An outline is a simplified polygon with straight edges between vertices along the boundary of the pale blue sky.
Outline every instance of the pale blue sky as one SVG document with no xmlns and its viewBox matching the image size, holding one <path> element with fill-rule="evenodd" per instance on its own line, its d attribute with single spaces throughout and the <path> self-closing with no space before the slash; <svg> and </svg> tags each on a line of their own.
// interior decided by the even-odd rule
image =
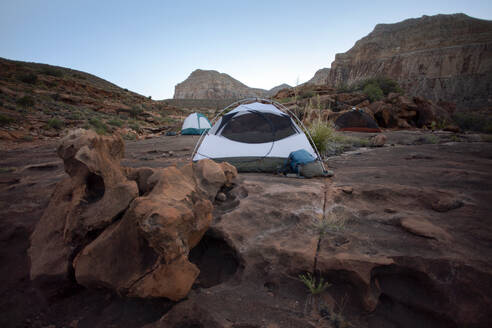
<svg viewBox="0 0 492 328">
<path fill-rule="evenodd" d="M 378 1 L 374 0 L 366 1 L 267 1 L 213 1 L 152 1 L 0 0 L 0 57 L 17 60 L 38 62 L 73 68 L 94 74 L 120 86 L 157 99 L 172 98 L 176 84 L 184 80 L 195 69 L 213 69 L 230 75 L 251 87 L 270 88 L 282 83 L 295 84 L 298 77 L 300 84 L 312 77 L 316 70 L 330 66 L 335 54 L 349 50 L 357 40 L 366 35 L 379 23 L 394 23 L 405 19 L 440 13 L 448 14 L 462 12 L 475 18 L 492 19 L 492 1 Z"/>
</svg>

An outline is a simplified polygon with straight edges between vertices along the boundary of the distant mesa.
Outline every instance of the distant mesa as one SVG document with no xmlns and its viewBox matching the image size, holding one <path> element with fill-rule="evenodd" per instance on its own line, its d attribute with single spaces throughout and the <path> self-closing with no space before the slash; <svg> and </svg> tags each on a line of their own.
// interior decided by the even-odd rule
<svg viewBox="0 0 492 328">
<path fill-rule="evenodd" d="M 356 42 L 350 50 L 344 53 L 337 54 L 329 72 L 329 84 L 336 87 L 353 84 L 358 81 L 372 77 L 383 76 L 396 80 L 408 95 L 424 97 L 434 101 L 441 100 L 455 102 L 458 108 L 467 108 L 492 106 L 492 33 L 492 21 L 478 19 L 462 14 L 424 16 L 414 19 L 409 19 L 393 24 L 378 24 L 370 34 Z"/>
<path fill-rule="evenodd" d="M 289 85 L 283 84 L 268 90 L 256 88 L 251 88 L 227 74 L 218 72 L 214 70 L 207 70 L 197 69 L 191 73 L 189 77 L 184 81 L 175 86 L 174 99 L 237 99 L 251 97 L 260 97 L 264 98 L 273 96 L 279 90 L 290 87 Z"/>
</svg>

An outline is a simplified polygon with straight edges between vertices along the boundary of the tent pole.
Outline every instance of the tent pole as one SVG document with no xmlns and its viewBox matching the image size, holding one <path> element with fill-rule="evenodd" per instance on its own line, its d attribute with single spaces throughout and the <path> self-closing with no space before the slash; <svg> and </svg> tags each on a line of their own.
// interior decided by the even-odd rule
<svg viewBox="0 0 492 328">
<path fill-rule="evenodd" d="M 229 105 L 219 112 L 210 122 L 212 127 L 218 119 L 222 114 L 225 111 L 231 107 L 235 106 L 247 101 L 255 100 L 257 98 L 246 98 L 237 101 Z M 204 136 L 208 134 L 208 130 L 207 132 L 202 133 L 197 143 L 196 144 L 194 149 L 191 155 L 190 160 L 192 161 L 204 137 Z"/>
<path fill-rule="evenodd" d="M 296 121 L 300 124 L 303 131 L 307 136 L 313 147 L 317 156 L 320 161 L 322 167 L 326 172 L 326 169 L 323 163 L 322 158 L 309 132 L 302 122 L 296 115 L 287 108 L 281 104 L 273 100 L 255 97 L 250 97 L 252 98 L 247 98 L 239 100 L 227 106 L 212 119 L 211 123 L 212 128 L 218 118 L 222 115 L 222 113 L 231 107 L 250 101 L 264 101 L 271 104 L 276 106 L 279 109 L 289 114 L 294 117 Z M 202 133 L 199 140 L 195 146 L 195 148 L 191 156 L 190 160 L 192 160 L 196 153 L 205 135 L 208 134 L 208 130 L 207 132 Z"/>
</svg>

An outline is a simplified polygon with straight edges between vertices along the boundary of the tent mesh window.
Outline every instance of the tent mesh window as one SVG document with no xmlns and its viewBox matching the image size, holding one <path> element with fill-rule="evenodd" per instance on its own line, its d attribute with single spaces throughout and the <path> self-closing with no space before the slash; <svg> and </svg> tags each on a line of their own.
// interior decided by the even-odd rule
<svg viewBox="0 0 492 328">
<path fill-rule="evenodd" d="M 248 143 L 265 143 L 280 140 L 297 133 L 297 131 L 292 124 L 290 117 L 277 115 L 269 113 L 262 113 L 251 111 L 249 113 L 233 116 L 228 120 L 224 120 L 224 128 L 220 134 L 228 139 L 239 142 Z"/>
</svg>

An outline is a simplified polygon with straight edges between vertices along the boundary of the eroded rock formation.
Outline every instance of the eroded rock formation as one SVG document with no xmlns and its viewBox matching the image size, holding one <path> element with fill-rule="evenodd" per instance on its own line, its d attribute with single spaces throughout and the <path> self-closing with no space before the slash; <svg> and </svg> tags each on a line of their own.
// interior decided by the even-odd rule
<svg viewBox="0 0 492 328">
<path fill-rule="evenodd" d="M 45 212 L 32 235 L 29 253 L 31 260 L 31 279 L 51 278 L 67 281 L 72 278 L 72 271 L 78 283 L 87 286 L 103 286 L 111 288 L 121 294 L 146 298 L 161 297 L 178 300 L 186 296 L 199 273 L 199 269 L 188 261 L 188 253 L 200 240 L 211 222 L 213 206 L 211 202 L 222 187 L 230 185 L 237 174 L 235 168 L 226 163 L 220 164 L 207 160 L 177 168 L 152 169 L 148 168 L 134 169 L 120 167 L 119 161 L 123 155 L 124 146 L 121 137 L 102 137 L 90 131 L 76 130 L 63 139 L 58 149 L 59 156 L 63 159 L 68 177 L 59 183 Z"/>
<path fill-rule="evenodd" d="M 304 84 L 323 85 L 327 85 L 329 82 L 330 72 L 330 68 L 322 68 L 315 72 L 315 75 L 309 80 Z"/>
<path fill-rule="evenodd" d="M 455 102 L 460 108 L 492 106 L 492 80 L 492 22 L 473 18 L 463 14 L 425 16 L 415 19 L 410 19 L 394 24 L 378 24 L 370 34 L 360 40 L 346 53 L 337 54 L 330 71 L 330 84 L 335 86 L 348 85 L 363 79 L 379 76 L 384 76 L 398 81 L 400 85 L 409 95 L 422 97 L 437 101 L 442 100 Z"/>
</svg>

